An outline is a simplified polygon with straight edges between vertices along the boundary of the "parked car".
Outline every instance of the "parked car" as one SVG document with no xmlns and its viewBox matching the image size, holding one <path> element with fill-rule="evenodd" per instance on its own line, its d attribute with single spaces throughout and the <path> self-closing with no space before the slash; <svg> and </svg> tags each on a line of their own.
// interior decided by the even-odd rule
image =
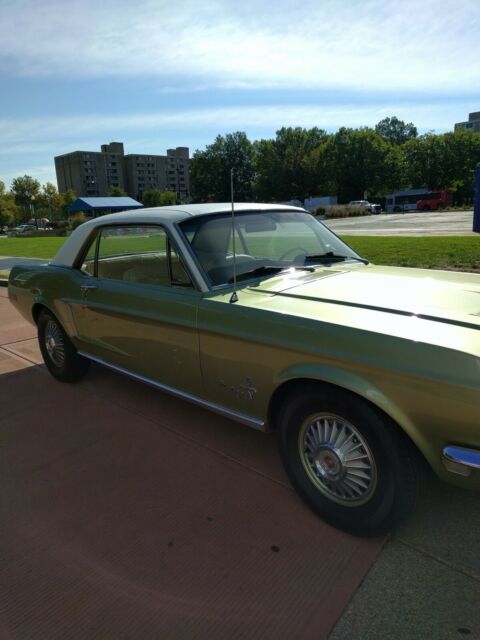
<svg viewBox="0 0 480 640">
<path fill-rule="evenodd" d="M 381 205 L 372 203 L 366 200 L 358 200 L 356 201 L 351 201 L 348 206 L 357 206 L 362 207 L 368 210 L 370 213 L 375 214 L 379 214 L 382 212 Z"/>
<path fill-rule="evenodd" d="M 327 522 L 355 534 L 372 535 L 388 531 L 411 510 L 418 484 L 417 465 L 425 459 L 441 479 L 468 488 L 480 488 L 480 275 L 371 265 L 305 210 L 287 205 L 237 204 L 233 221 L 230 203 L 163 207 L 108 215 L 86 222 L 76 229 L 48 266 L 20 265 L 10 270 L 9 298 L 24 317 L 37 325 L 40 349 L 49 372 L 60 381 L 71 382 L 82 379 L 92 361 L 260 430 L 277 432 L 281 456 L 290 480 L 306 503 Z"/>
<path fill-rule="evenodd" d="M 29 224 L 21 224 L 15 227 L 16 234 L 17 233 L 24 233 L 33 231 L 37 231 L 37 227 L 35 225 Z"/>
</svg>

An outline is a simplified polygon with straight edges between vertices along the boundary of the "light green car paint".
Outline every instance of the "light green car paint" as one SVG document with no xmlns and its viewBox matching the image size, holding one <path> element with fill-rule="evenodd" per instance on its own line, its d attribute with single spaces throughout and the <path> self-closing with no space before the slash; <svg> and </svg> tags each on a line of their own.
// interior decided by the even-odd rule
<svg viewBox="0 0 480 640">
<path fill-rule="evenodd" d="M 232 285 L 212 288 L 181 232 L 181 222 L 193 216 L 229 211 L 229 204 L 154 209 L 103 217 L 80 226 L 49 266 L 17 266 L 10 272 L 9 298 L 27 320 L 33 321 L 38 304 L 47 307 L 56 315 L 78 350 L 145 379 L 151 380 L 260 428 L 275 427 L 270 421 L 274 404 L 284 397 L 293 381 L 313 380 L 332 384 L 361 396 L 390 416 L 411 439 L 442 479 L 467 487 L 480 487 L 480 472 L 464 477 L 447 472 L 442 463 L 442 450 L 448 443 L 480 450 L 480 275 L 387 267 L 351 262 L 317 265 L 310 270 L 288 270 L 277 275 L 238 283 L 238 302 L 231 303 Z M 196 285 L 192 288 L 170 287 L 93 278 L 80 271 L 75 260 L 89 238 L 104 224 L 163 224 Z M 79 287 L 94 280 L 98 288 L 83 294 Z M 258 205 L 237 205 L 239 212 L 261 209 Z M 273 206 L 274 211 L 296 211 L 292 207 Z"/>
</svg>

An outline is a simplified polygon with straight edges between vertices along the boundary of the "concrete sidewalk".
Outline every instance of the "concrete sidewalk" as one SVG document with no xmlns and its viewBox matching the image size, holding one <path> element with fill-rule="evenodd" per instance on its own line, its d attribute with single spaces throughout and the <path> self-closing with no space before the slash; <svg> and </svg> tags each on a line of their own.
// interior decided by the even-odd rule
<svg viewBox="0 0 480 640">
<path fill-rule="evenodd" d="M 16 640 L 108 639 L 259 638 L 326 638 L 378 554 L 383 540 L 360 540 L 334 530 L 313 515 L 290 488 L 277 455 L 274 439 L 95 366 L 84 382 L 69 386 L 54 381 L 40 363 L 34 328 L 20 319 L 0 288 L 0 360 L 1 516 L 0 541 L 2 561 L 0 637 Z"/>
<path fill-rule="evenodd" d="M 28 264 L 30 265 L 35 264 L 39 265 L 46 264 L 50 261 L 47 259 L 29 258 L 0 256 L 0 271 L 5 271 L 10 269 L 17 264 Z"/>
</svg>

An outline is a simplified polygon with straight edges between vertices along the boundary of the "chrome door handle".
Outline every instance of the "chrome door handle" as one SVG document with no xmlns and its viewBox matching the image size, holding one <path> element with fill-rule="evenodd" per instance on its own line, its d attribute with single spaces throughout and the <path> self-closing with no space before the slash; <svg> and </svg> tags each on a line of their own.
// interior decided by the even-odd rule
<svg viewBox="0 0 480 640">
<path fill-rule="evenodd" d="M 98 285 L 94 283 L 87 283 L 89 284 L 84 284 L 80 285 L 80 289 L 82 293 L 83 298 L 85 298 L 88 292 L 94 290 L 98 289 Z"/>
</svg>

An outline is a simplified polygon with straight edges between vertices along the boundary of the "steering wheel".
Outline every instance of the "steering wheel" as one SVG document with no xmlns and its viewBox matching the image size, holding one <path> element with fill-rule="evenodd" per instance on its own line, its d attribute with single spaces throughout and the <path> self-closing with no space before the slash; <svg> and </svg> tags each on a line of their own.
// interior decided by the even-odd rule
<svg viewBox="0 0 480 640">
<path fill-rule="evenodd" d="M 286 259 L 288 255 L 295 252 L 300 252 L 294 257 L 298 257 L 301 255 L 306 255 L 306 252 L 304 248 L 300 247 L 293 247 L 291 248 L 290 248 L 279 257 L 279 261 Z"/>
<path fill-rule="evenodd" d="M 249 254 L 245 254 L 237 253 L 235 257 L 237 261 L 244 262 L 253 262 L 257 259 Z M 230 254 L 225 257 L 226 262 L 234 261 L 233 260 L 233 254 Z"/>
</svg>

